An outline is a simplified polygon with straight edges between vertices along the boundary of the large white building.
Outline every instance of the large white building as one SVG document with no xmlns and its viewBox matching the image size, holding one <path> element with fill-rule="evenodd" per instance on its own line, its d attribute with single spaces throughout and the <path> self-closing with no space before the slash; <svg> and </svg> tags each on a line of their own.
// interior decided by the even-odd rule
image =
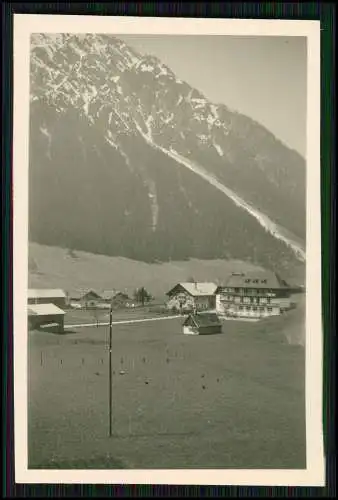
<svg viewBox="0 0 338 500">
<path fill-rule="evenodd" d="M 280 314 L 291 307 L 290 288 L 287 283 L 274 273 L 264 271 L 260 272 L 255 272 L 246 273 L 232 273 L 223 285 L 217 287 L 216 294 L 216 310 L 218 314 L 233 317 L 261 318 Z"/>
</svg>

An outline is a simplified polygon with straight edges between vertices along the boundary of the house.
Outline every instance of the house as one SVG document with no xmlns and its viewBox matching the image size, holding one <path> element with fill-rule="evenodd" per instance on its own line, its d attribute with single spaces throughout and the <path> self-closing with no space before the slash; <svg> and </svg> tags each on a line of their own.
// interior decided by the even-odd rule
<svg viewBox="0 0 338 500">
<path fill-rule="evenodd" d="M 127 307 L 127 305 L 130 300 L 127 294 L 122 292 L 117 291 L 114 295 L 111 302 L 113 307 Z"/>
<path fill-rule="evenodd" d="M 58 307 L 62 308 L 66 307 L 66 294 L 63 290 L 59 289 L 28 289 L 28 305 L 37 304 L 53 304 Z"/>
<path fill-rule="evenodd" d="M 258 318 L 279 315 L 283 312 L 291 307 L 291 290 L 287 283 L 274 273 L 265 271 L 245 273 L 232 273 L 223 285 L 217 287 L 216 294 L 216 313 L 232 317 Z"/>
<path fill-rule="evenodd" d="M 98 304 L 102 304 L 104 301 L 100 293 L 92 289 L 84 291 L 78 290 L 69 292 L 68 297 L 69 297 L 69 301 L 72 306 L 84 308 L 94 308 L 98 306 Z"/>
<path fill-rule="evenodd" d="M 167 309 L 182 311 L 190 311 L 195 310 L 199 311 L 206 310 L 214 310 L 216 305 L 216 300 L 215 293 L 217 288 L 216 284 L 208 282 L 184 282 L 178 284 L 167 293 L 168 298 L 167 305 Z"/>
<path fill-rule="evenodd" d="M 202 313 L 198 314 L 196 313 L 194 314 L 190 314 L 185 320 L 183 324 L 183 333 L 190 335 L 204 335 L 222 333 L 222 324 L 218 317 L 216 313 Z"/>
<path fill-rule="evenodd" d="M 110 304 L 112 301 L 116 293 L 116 291 L 114 290 L 104 290 L 101 294 L 100 292 L 100 297 L 102 298 L 104 303 Z"/>
<path fill-rule="evenodd" d="M 64 311 L 55 305 L 51 303 L 41 303 L 37 304 L 28 305 L 28 324 L 30 329 L 36 329 L 42 326 L 53 325 L 57 325 L 59 331 L 62 332 L 64 331 L 64 321 L 65 311 Z"/>
</svg>

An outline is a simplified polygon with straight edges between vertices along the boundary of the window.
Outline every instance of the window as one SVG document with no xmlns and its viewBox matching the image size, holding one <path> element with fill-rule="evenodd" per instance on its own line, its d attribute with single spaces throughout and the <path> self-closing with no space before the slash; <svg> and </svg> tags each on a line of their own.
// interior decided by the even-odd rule
<svg viewBox="0 0 338 500">
<path fill-rule="evenodd" d="M 272 312 L 272 307 L 269 307 L 267 308 L 268 312 Z"/>
<path fill-rule="evenodd" d="M 250 283 L 251 281 L 251 279 L 245 279 L 245 283 Z"/>
<path fill-rule="evenodd" d="M 243 306 L 239 306 L 239 310 L 242 311 L 243 311 Z"/>
<path fill-rule="evenodd" d="M 257 279 L 253 280 L 253 283 L 258 283 L 259 281 L 260 280 Z"/>
<path fill-rule="evenodd" d="M 251 311 L 251 307 L 249 306 L 247 306 L 246 309 L 247 311 Z"/>
<path fill-rule="evenodd" d="M 257 307 L 255 305 L 253 308 L 253 311 L 257 311 Z"/>
<path fill-rule="evenodd" d="M 265 284 L 268 282 L 266 281 L 268 280 L 264 279 L 260 281 L 262 282 L 261 283 Z"/>
<path fill-rule="evenodd" d="M 267 298 L 267 303 L 270 304 L 271 302 L 271 298 Z"/>
</svg>

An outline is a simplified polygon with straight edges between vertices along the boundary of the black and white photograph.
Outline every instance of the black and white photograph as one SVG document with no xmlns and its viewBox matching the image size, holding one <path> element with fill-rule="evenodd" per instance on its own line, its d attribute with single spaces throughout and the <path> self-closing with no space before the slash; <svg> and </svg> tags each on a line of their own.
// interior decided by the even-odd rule
<svg viewBox="0 0 338 500">
<path fill-rule="evenodd" d="M 131 18 L 102 18 L 16 15 L 14 21 L 14 300 L 16 463 L 18 482 L 45 482 L 108 482 L 196 484 L 276 484 L 321 484 L 324 478 L 321 400 L 321 331 L 319 99 L 319 26 L 314 22 L 207 20 Z"/>
</svg>

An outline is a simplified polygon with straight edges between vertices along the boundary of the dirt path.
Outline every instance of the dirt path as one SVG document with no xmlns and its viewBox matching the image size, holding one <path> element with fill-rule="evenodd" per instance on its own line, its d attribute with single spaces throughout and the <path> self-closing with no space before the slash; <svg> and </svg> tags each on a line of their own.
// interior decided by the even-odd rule
<svg viewBox="0 0 338 500">
<path fill-rule="evenodd" d="M 183 318 L 183 317 L 179 315 L 174 315 L 176 316 L 169 316 L 150 318 L 146 318 L 138 319 L 126 320 L 114 321 L 113 320 L 112 325 L 123 324 L 144 323 L 142 322 L 157 321 L 168 320 L 172 319 Z M 68 324 L 64 326 L 64 329 L 66 329 L 98 326 L 98 327 L 103 326 L 109 326 L 109 322 L 103 322 L 105 323 L 99 322 L 100 323 L 93 322 L 95 323 L 77 324 L 72 324 L 70 325 Z"/>
</svg>

